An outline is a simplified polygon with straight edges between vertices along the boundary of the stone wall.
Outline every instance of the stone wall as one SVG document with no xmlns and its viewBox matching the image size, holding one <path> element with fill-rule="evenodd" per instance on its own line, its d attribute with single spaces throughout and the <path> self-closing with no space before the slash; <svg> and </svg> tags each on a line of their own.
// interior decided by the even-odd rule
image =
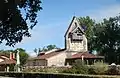
<svg viewBox="0 0 120 78">
<path fill-rule="evenodd" d="M 47 61 L 46 60 L 42 60 L 38 59 L 40 60 L 31 60 L 27 61 L 27 66 L 46 66 L 47 65 Z"/>
<path fill-rule="evenodd" d="M 61 53 L 56 55 L 52 57 L 47 59 L 49 61 L 47 63 L 49 64 L 46 66 L 64 66 L 65 64 L 65 58 L 67 57 L 65 52 L 63 52 Z"/>
<path fill-rule="evenodd" d="M 87 48 L 87 40 L 85 35 L 83 35 L 83 41 L 76 41 L 72 42 L 70 38 L 66 38 L 66 46 L 67 50 L 71 51 L 75 51 L 84 52 L 88 51 Z"/>
</svg>

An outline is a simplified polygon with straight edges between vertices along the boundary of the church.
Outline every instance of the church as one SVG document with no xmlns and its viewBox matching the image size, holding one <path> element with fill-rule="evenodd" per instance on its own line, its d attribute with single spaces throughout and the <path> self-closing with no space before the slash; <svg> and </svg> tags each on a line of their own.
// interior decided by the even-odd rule
<svg viewBox="0 0 120 78">
<path fill-rule="evenodd" d="M 84 30 L 80 24 L 80 22 L 79 22 L 77 17 L 74 16 L 64 36 L 65 40 L 65 48 L 63 49 L 55 49 L 45 52 L 41 52 L 40 55 L 34 58 L 30 59 L 28 59 L 28 61 L 26 65 L 27 66 L 61 66 L 72 65 L 75 61 L 76 60 L 82 60 L 88 65 L 94 64 L 95 62 L 99 61 L 103 61 L 104 57 L 103 56 L 99 56 L 92 54 L 91 55 L 88 51 L 87 38 L 86 38 Z"/>
</svg>

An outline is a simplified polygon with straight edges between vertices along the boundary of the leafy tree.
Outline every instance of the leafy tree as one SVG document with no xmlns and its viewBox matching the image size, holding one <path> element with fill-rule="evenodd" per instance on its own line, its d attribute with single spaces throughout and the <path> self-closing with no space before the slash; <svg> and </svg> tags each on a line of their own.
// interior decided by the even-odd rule
<svg viewBox="0 0 120 78">
<path fill-rule="evenodd" d="M 47 45 L 49 46 L 45 46 L 40 50 L 43 51 L 48 51 L 53 49 L 57 49 L 59 48 L 55 45 Z"/>
<path fill-rule="evenodd" d="M 37 56 L 38 54 L 38 52 L 36 48 L 35 47 L 34 51 L 36 54 Z"/>
<path fill-rule="evenodd" d="M 43 51 L 48 51 L 53 49 L 57 49 L 59 48 L 55 45 L 47 45 L 49 46 L 44 46 L 41 50 L 41 48 L 36 49 L 35 47 L 34 51 L 37 55 L 41 54 L 39 53 Z"/>
<path fill-rule="evenodd" d="M 102 23 L 100 24 L 99 25 L 99 29 L 101 30 L 97 30 L 97 26 L 96 29 L 96 33 L 95 31 L 96 38 L 95 42 L 96 44 L 95 48 L 99 51 L 101 52 L 98 54 L 106 56 L 105 57 L 106 62 L 111 63 L 109 64 L 114 63 L 120 64 L 120 25 L 118 23 L 120 20 L 120 16 L 115 16 L 117 17 L 111 17 L 108 19 L 104 19 Z"/>
<path fill-rule="evenodd" d="M 26 62 L 29 56 L 28 53 L 27 54 L 25 50 L 21 48 L 18 48 L 14 50 L 0 50 L 0 53 L 3 53 L 9 56 L 10 54 L 10 52 L 16 53 L 14 54 L 16 55 L 18 49 L 20 51 L 19 56 L 20 54 L 20 59 L 21 65 L 24 65 Z"/>
<path fill-rule="evenodd" d="M 25 37 L 29 37 L 32 35 L 29 32 L 30 27 L 31 29 L 36 25 L 37 21 L 36 19 L 38 11 L 42 9 L 40 5 L 41 1 L 42 0 L 0 0 L 0 43 L 3 43 L 1 42 L 6 41 L 6 45 L 13 46 L 17 43 L 18 43 L 19 41 L 20 43 L 24 36 Z M 27 23 L 28 21 L 30 26 L 27 25 Z"/>
<path fill-rule="evenodd" d="M 57 46 L 55 45 L 49 45 L 46 47 L 47 51 L 54 49 L 57 49 Z"/>
<path fill-rule="evenodd" d="M 93 26 L 95 25 L 95 21 L 88 16 L 84 17 L 79 17 L 79 21 L 81 26 L 85 31 L 87 39 L 90 39 L 93 35 Z"/>
<path fill-rule="evenodd" d="M 48 49 L 44 46 L 41 51 L 48 51 Z"/>
<path fill-rule="evenodd" d="M 91 52 L 93 49 L 92 50 L 93 46 L 92 48 L 93 44 L 94 31 L 93 30 L 95 25 L 95 21 L 88 16 L 84 17 L 79 17 L 78 19 L 82 28 L 84 29 L 86 37 L 87 37 L 88 43 L 88 48 Z"/>
<path fill-rule="evenodd" d="M 20 48 L 18 48 L 13 52 L 17 52 L 18 49 L 20 51 L 19 56 L 20 54 L 20 64 L 23 65 L 25 64 L 29 56 L 24 49 Z"/>
<path fill-rule="evenodd" d="M 42 51 L 41 48 L 38 48 L 38 52 L 41 52 Z"/>
<path fill-rule="evenodd" d="M 8 56 L 10 55 L 10 52 L 14 52 L 14 50 L 0 50 L 1 55 L 2 53 Z"/>
</svg>

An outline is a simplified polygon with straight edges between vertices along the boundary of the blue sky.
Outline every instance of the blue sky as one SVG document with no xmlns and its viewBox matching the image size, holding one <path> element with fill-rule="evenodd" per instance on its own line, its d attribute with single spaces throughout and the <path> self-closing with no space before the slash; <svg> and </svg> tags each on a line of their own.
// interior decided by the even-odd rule
<svg viewBox="0 0 120 78">
<path fill-rule="evenodd" d="M 26 50 L 30 55 L 34 55 L 33 49 L 36 48 L 42 48 L 40 47 L 46 46 L 50 44 L 54 44 L 61 48 L 64 48 L 64 35 L 68 27 L 71 20 L 74 15 L 79 17 L 82 16 L 89 16 L 94 19 L 98 21 L 101 21 L 101 19 L 111 17 L 109 16 L 114 16 L 118 15 L 119 12 L 120 14 L 120 0 L 42 0 L 42 4 L 43 10 L 41 10 L 38 14 L 38 18 L 37 16 L 38 22 L 38 23 L 31 31 L 32 37 L 30 38 L 24 38 L 22 42 L 17 44 L 16 45 L 14 48 L 10 47 L 4 45 L 4 43 L 0 45 L 0 49 L 11 49 L 22 48 L 26 49 Z"/>
</svg>

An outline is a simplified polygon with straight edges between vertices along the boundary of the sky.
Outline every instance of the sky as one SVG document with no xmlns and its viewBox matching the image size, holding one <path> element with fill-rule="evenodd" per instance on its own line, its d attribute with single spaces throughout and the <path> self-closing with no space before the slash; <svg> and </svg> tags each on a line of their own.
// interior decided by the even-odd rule
<svg viewBox="0 0 120 78">
<path fill-rule="evenodd" d="M 22 48 L 26 50 L 30 55 L 34 56 L 36 54 L 32 51 L 36 48 L 41 48 L 50 44 L 53 44 L 60 48 L 64 48 L 64 35 L 71 21 L 73 16 L 81 17 L 88 16 L 89 16 L 97 21 L 101 21 L 104 18 L 109 18 L 109 17 L 118 15 L 120 12 L 120 0 L 41 0 L 42 2 L 41 7 L 42 5 L 43 10 L 42 10 L 38 13 L 38 17 L 37 18 L 38 22 L 36 26 L 30 31 L 32 35 L 32 37 L 28 38 L 25 37 L 21 43 L 16 44 L 14 48 L 13 47 L 5 46 L 5 45 L 3 42 L 0 46 L 0 49 L 8 50 L 13 49 L 13 50 L 17 48 Z"/>
</svg>

